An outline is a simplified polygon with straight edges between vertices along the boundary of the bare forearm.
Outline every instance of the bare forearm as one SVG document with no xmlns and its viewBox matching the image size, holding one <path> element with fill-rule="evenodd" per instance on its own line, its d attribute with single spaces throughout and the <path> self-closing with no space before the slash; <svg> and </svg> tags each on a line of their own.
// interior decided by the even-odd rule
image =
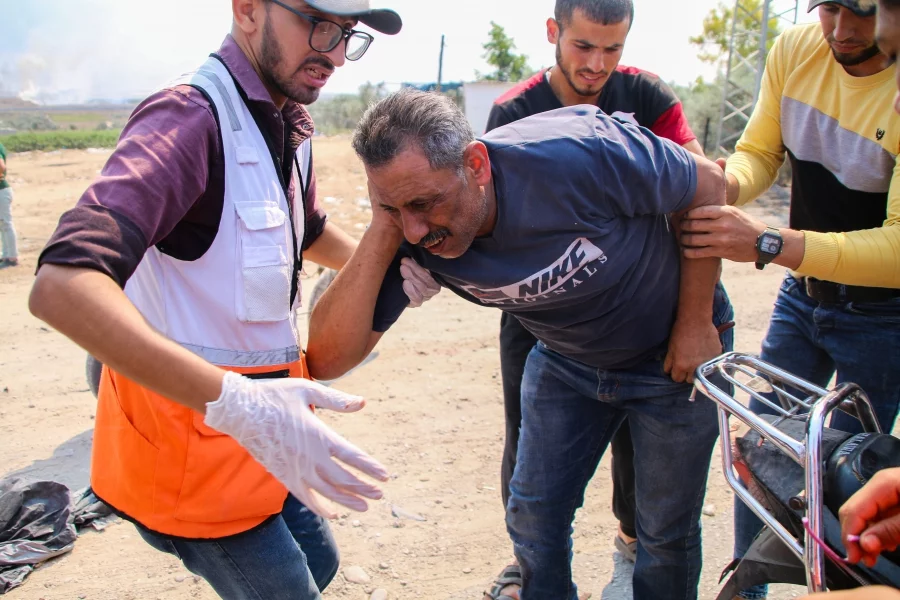
<svg viewBox="0 0 900 600">
<path fill-rule="evenodd" d="M 716 283 L 720 275 L 721 263 L 719 259 L 690 260 L 682 256 L 680 261 L 681 273 L 676 318 L 671 329 L 664 369 L 674 380 L 691 382 L 698 366 L 721 353 L 722 345 L 713 322 L 713 309 Z M 680 229 L 680 223 L 676 218 L 676 236 Z"/>
<path fill-rule="evenodd" d="M 399 230 L 373 226 L 366 231 L 356 251 L 317 303 L 311 316 L 307 355 L 308 366 L 313 377 L 323 379 L 333 378 L 341 375 L 361 362 L 381 336 L 372 331 L 375 306 L 381 286 L 388 268 L 393 260 L 402 239 Z"/>
<path fill-rule="evenodd" d="M 678 309 L 678 319 L 707 324 L 711 322 L 715 287 L 721 273 L 721 260 L 717 258 L 709 258 L 694 260 L 681 257 L 681 276 Z M 724 174 L 717 165 L 703 158 L 697 158 L 698 184 L 690 209 L 702 206 L 718 206 L 726 203 L 727 183 Z M 673 222 L 676 232 L 677 239 L 681 239 L 681 231 L 682 215 L 676 215 Z"/>
<path fill-rule="evenodd" d="M 224 372 L 156 332 L 146 321 L 121 290 L 108 276 L 93 270 L 48 264 L 41 267 L 29 300 L 29 308 L 34 315 L 67 336 L 105 364 L 130 379 L 176 402 L 203 413 L 207 404 L 220 396 Z"/>
<path fill-rule="evenodd" d="M 332 223 L 328 222 L 321 234 L 304 253 L 304 257 L 318 264 L 331 269 L 340 270 L 349 260 L 357 246 L 357 241 L 348 234 Z"/>
<path fill-rule="evenodd" d="M 681 256 L 681 275 L 677 316 L 677 320 L 689 323 L 700 323 L 707 324 L 712 322 L 713 304 L 716 285 L 721 273 L 721 259 L 713 258 L 692 260 Z"/>
</svg>

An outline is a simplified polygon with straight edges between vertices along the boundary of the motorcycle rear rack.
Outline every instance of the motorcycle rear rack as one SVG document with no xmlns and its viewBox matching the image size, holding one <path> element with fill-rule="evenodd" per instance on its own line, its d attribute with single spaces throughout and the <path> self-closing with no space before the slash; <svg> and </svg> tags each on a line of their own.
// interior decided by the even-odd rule
<svg viewBox="0 0 900 600">
<path fill-rule="evenodd" d="M 811 531 L 823 540 L 823 468 L 822 441 L 826 420 L 835 409 L 839 409 L 859 419 L 866 432 L 881 432 L 870 401 L 864 391 L 854 383 L 843 383 L 830 390 L 824 389 L 749 354 L 730 352 L 702 365 L 696 370 L 694 398 L 698 390 L 717 403 L 718 410 L 724 475 L 734 492 L 785 544 L 803 563 L 807 572 L 807 586 L 810 593 L 826 591 L 825 574 L 825 554 L 809 532 L 805 532 L 802 544 L 752 495 L 740 479 L 733 464 L 733 435 L 729 421 L 732 416 L 748 426 L 804 468 L 806 476 L 805 487 L 806 513 Z M 710 380 L 713 375 L 719 375 L 733 386 L 766 405 L 781 418 L 771 423 L 759 417 L 733 396 Z M 806 415 L 806 439 L 798 442 L 778 429 L 777 424 L 781 419 L 801 417 Z M 807 395 L 801 399 L 786 390 L 788 386 Z M 776 396 L 777 403 L 765 397 L 763 393 Z"/>
</svg>

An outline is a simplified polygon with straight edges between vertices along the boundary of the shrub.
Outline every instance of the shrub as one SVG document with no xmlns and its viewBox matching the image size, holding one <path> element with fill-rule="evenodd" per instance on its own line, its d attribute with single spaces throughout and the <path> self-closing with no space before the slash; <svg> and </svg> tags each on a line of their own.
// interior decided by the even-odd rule
<svg viewBox="0 0 900 600">
<path fill-rule="evenodd" d="M 1 137 L 0 141 L 9 152 L 42 151 L 49 151 L 65 149 L 108 148 L 115 147 L 121 130 L 87 131 L 72 131 L 61 130 L 57 131 L 18 133 Z"/>
</svg>

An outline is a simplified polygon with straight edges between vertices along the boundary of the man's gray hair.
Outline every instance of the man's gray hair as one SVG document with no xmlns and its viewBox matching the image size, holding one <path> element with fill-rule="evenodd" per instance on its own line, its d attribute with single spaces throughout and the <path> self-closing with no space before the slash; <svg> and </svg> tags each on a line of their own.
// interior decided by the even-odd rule
<svg viewBox="0 0 900 600">
<path fill-rule="evenodd" d="M 404 88 L 368 108 L 357 126 L 352 142 L 353 148 L 365 165 L 375 167 L 385 165 L 410 146 L 421 148 L 432 169 L 462 170 L 464 150 L 475 139 L 467 118 L 455 103 L 448 97 L 437 93 Z"/>
<path fill-rule="evenodd" d="M 590 21 L 606 25 L 616 24 L 628 19 L 630 25 L 634 19 L 634 8 L 632 0 L 557 0 L 555 7 L 555 19 L 563 27 L 569 23 L 576 9 L 581 10 Z"/>
</svg>

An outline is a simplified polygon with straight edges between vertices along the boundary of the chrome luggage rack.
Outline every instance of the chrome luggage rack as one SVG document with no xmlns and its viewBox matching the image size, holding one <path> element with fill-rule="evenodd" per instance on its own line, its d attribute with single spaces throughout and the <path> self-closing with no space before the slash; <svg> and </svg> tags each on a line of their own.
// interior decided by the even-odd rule
<svg viewBox="0 0 900 600">
<path fill-rule="evenodd" d="M 822 438 L 827 418 L 837 408 L 859 419 L 866 432 L 881 432 L 871 404 L 865 392 L 854 383 L 843 383 L 830 390 L 824 389 L 749 354 L 730 352 L 702 365 L 696 370 L 694 397 L 698 390 L 716 402 L 718 409 L 723 468 L 727 481 L 736 494 L 786 545 L 803 563 L 807 572 L 807 586 L 810 593 L 826 591 L 825 574 L 825 553 L 811 533 L 823 540 L 823 471 Z M 752 429 L 804 468 L 806 476 L 805 487 L 806 513 L 809 527 L 802 544 L 752 495 L 740 479 L 733 465 L 733 440 L 729 420 L 732 416 Z M 769 407 L 778 417 L 773 424 L 759 417 L 733 396 L 710 380 L 715 375 L 720 375 L 725 381 Z M 806 416 L 806 437 L 804 441 L 795 440 L 777 428 L 781 420 Z M 788 386 L 806 396 L 802 399 L 787 390 Z"/>
</svg>

